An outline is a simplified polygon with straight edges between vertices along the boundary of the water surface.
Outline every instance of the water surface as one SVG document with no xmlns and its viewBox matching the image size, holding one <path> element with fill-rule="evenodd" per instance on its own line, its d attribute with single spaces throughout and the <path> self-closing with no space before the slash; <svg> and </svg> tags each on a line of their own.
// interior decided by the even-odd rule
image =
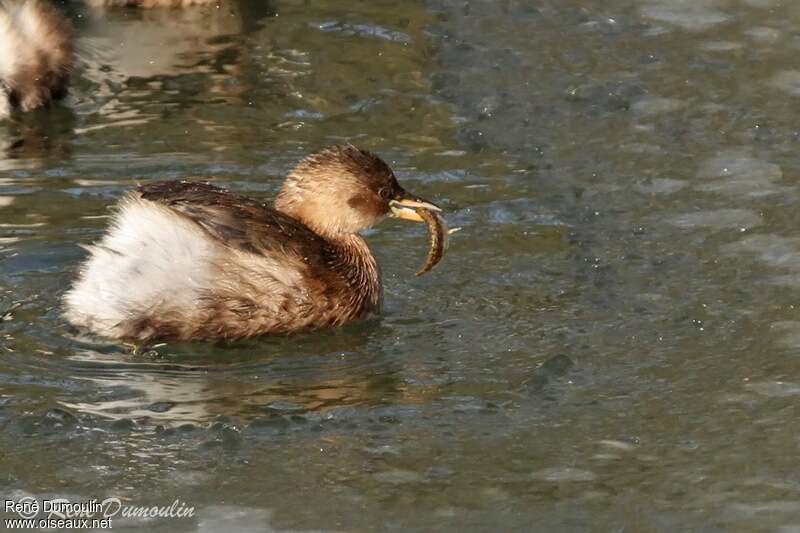
<svg viewBox="0 0 800 533">
<path fill-rule="evenodd" d="M 89 11 L 69 7 L 80 32 L 81 63 L 71 96 L 62 106 L 0 125 L 0 487 L 5 495 L 64 496 L 76 500 L 116 496 L 141 505 L 167 504 L 178 498 L 197 508 L 194 519 L 118 522 L 115 527 L 153 531 L 286 530 L 797 531 L 800 527 L 800 478 L 797 472 L 798 438 L 793 428 L 800 389 L 800 231 L 797 225 L 800 68 L 797 64 L 799 7 L 775 0 L 610 0 L 586 5 L 576 0 L 429 2 L 318 2 L 245 0 L 181 12 Z M 204 176 L 253 196 L 270 198 L 297 159 L 325 145 L 346 141 L 379 152 L 409 189 L 444 206 L 450 226 L 462 226 L 441 266 L 420 279 L 412 275 L 425 256 L 424 228 L 388 221 L 368 234 L 386 275 L 386 309 L 382 318 L 334 331 L 243 343 L 228 347 L 170 343 L 140 357 L 71 329 L 60 318 L 60 299 L 85 253 L 78 245 L 99 238 L 114 200 L 139 181 Z"/>
</svg>

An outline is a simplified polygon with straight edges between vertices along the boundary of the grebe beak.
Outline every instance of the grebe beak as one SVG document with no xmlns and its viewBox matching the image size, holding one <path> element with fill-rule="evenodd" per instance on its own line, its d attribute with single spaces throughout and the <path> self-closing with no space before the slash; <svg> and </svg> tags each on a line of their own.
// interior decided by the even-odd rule
<svg viewBox="0 0 800 533">
<path fill-rule="evenodd" d="M 389 201 L 392 216 L 394 217 L 417 222 L 426 222 L 416 211 L 422 209 L 437 212 L 441 212 L 441 208 L 430 202 L 403 191 L 393 199 Z"/>
</svg>

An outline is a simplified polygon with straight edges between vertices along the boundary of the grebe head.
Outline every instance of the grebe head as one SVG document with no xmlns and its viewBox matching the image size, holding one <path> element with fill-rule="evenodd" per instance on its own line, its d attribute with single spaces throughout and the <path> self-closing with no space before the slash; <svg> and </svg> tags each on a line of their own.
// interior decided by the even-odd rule
<svg viewBox="0 0 800 533">
<path fill-rule="evenodd" d="M 388 215 L 419 222 L 424 220 L 417 214 L 418 209 L 441 211 L 438 207 L 405 191 L 399 184 L 389 166 L 377 156 L 349 145 L 331 147 L 310 156 L 299 163 L 288 176 L 276 200 L 277 209 L 299 220 L 321 235 L 335 237 L 356 233 L 370 227 Z"/>
</svg>

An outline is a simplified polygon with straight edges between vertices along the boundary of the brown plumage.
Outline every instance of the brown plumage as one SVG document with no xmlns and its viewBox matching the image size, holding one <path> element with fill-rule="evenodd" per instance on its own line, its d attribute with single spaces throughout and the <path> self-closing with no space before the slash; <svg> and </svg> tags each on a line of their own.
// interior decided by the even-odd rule
<svg viewBox="0 0 800 533">
<path fill-rule="evenodd" d="M 65 297 L 66 317 L 70 322 L 105 337 L 142 342 L 159 338 L 196 339 L 232 339 L 342 325 L 379 310 L 382 297 L 380 268 L 359 232 L 375 224 L 387 214 L 422 222 L 418 210 L 439 210 L 436 206 L 405 193 L 390 169 L 379 157 L 351 146 L 330 148 L 305 159 L 288 176 L 273 207 L 202 182 L 160 182 L 143 185 L 122 200 L 108 234 L 94 246 L 78 280 Z"/>
<path fill-rule="evenodd" d="M 0 118 L 7 116 L 15 110 L 28 111 L 44 106 L 66 95 L 70 72 L 74 57 L 74 36 L 70 23 L 61 12 L 39 0 L 6 0 L 0 4 Z"/>
</svg>

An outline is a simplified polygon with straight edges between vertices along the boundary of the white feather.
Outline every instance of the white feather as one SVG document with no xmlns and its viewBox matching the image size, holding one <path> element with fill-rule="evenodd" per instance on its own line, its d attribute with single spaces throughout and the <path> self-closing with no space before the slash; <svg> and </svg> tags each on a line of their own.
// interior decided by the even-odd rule
<svg viewBox="0 0 800 533">
<path fill-rule="evenodd" d="M 214 259 L 220 252 L 220 246 L 211 239 L 194 223 L 173 212 L 168 207 L 130 197 L 122 202 L 107 235 L 96 245 L 89 247 L 91 254 L 73 288 L 65 295 L 66 317 L 73 324 L 89 328 L 101 335 L 113 337 L 118 335 L 124 322 L 155 312 L 168 313 L 173 310 L 186 314 L 198 309 L 198 298 L 212 285 L 215 270 Z"/>
<path fill-rule="evenodd" d="M 13 75 L 17 67 L 20 54 L 25 54 L 19 34 L 14 23 L 14 18 L 10 6 L 0 2 L 0 79 L 6 79 Z"/>
<path fill-rule="evenodd" d="M 51 39 L 49 35 L 51 30 L 44 21 L 41 7 L 39 5 L 37 0 L 28 0 L 17 6 L 16 10 L 12 11 L 16 28 L 20 34 L 30 46 L 47 53 Z"/>
</svg>

